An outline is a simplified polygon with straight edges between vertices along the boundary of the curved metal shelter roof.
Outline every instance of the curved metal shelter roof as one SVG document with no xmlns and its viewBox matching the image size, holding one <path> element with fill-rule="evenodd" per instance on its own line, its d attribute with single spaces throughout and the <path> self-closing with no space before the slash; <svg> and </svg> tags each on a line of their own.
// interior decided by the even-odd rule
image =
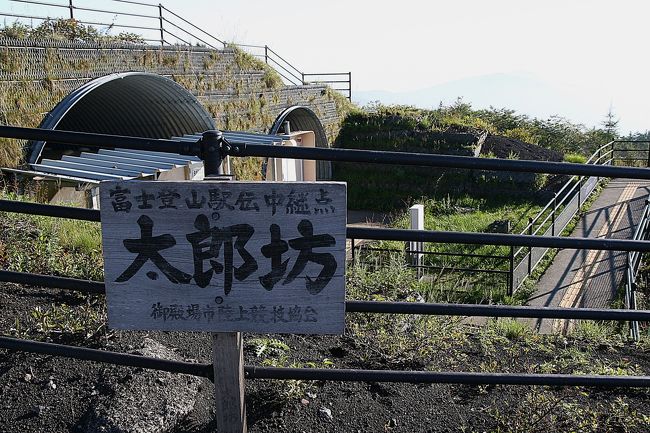
<svg viewBox="0 0 650 433">
<path fill-rule="evenodd" d="M 315 135 L 316 147 L 328 147 L 327 137 L 324 128 L 317 115 L 310 108 L 303 106 L 291 106 L 280 113 L 268 133 L 274 135 L 279 133 L 285 121 L 289 121 L 292 130 L 307 131 L 313 131 Z"/>
<path fill-rule="evenodd" d="M 315 135 L 315 143 L 316 147 L 329 147 L 326 133 L 321 122 L 316 114 L 310 108 L 303 106 L 291 106 L 283 111 L 276 119 L 269 132 L 271 134 L 278 134 L 283 126 L 284 122 L 288 121 L 292 130 L 309 131 L 313 131 Z M 316 161 L 316 176 L 317 180 L 331 180 L 332 176 L 331 161 Z"/>
<path fill-rule="evenodd" d="M 108 75 L 90 81 L 74 91 L 56 105 L 40 124 L 39 128 L 154 138 L 168 138 L 217 128 L 211 116 L 191 93 L 171 79 L 155 74 L 139 72 L 129 72 Z M 41 141 L 32 143 L 31 150 L 28 160 L 32 164 L 37 162 L 41 156 L 48 156 L 47 143 Z M 61 152 L 59 146 L 56 151 Z"/>
</svg>

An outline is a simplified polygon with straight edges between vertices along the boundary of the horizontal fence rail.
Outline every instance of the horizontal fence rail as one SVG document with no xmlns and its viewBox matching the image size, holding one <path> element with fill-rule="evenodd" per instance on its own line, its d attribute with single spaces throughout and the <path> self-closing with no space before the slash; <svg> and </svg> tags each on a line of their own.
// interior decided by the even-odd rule
<svg viewBox="0 0 650 433">
<path fill-rule="evenodd" d="M 125 366 L 144 368 L 205 377 L 211 377 L 212 365 L 206 365 L 187 362 L 167 360 L 163 359 L 88 348 L 65 345 L 13 338 L 0 335 L 0 348 L 65 357 Z"/>
<path fill-rule="evenodd" d="M 571 319 L 583 320 L 650 321 L 650 311 L 641 310 L 609 309 L 538 307 L 495 305 L 423 303 L 415 302 L 362 301 L 348 300 L 345 304 L 346 312 L 353 313 L 410 314 L 454 316 L 491 317 L 548 318 Z M 2 270 L 0 274 L 0 281 L 11 282 L 42 287 L 65 289 L 86 293 L 99 294 L 105 293 L 105 287 L 103 282 L 81 280 L 64 277 L 54 277 L 46 275 Z"/>
<path fill-rule="evenodd" d="M 343 162 L 360 162 L 395 165 L 426 166 L 430 167 L 498 171 L 541 173 L 552 174 L 594 176 L 615 178 L 650 179 L 650 170 L 645 168 L 627 167 L 618 167 L 599 165 L 558 162 L 488 158 L 418 153 L 346 149 L 269 146 L 254 144 L 226 146 L 225 153 L 230 156 L 243 157 L 248 156 L 316 160 L 325 160 Z"/>
<path fill-rule="evenodd" d="M 0 125 L 0 137 L 38 141 L 47 141 L 50 145 L 66 144 L 86 146 L 100 148 L 111 148 L 118 147 L 133 150 L 142 150 L 175 153 L 196 156 L 201 155 L 201 142 L 183 142 L 178 140 L 164 139 L 155 139 L 104 134 L 53 130 Z"/>
<path fill-rule="evenodd" d="M 503 159 L 416 153 L 328 148 L 315 148 L 245 144 L 232 145 L 223 140 L 222 152 L 224 156 L 245 157 L 271 157 L 295 159 L 324 160 L 346 162 L 363 162 L 394 165 L 403 165 L 480 170 L 540 173 L 638 179 L 650 179 L 650 170 L 646 168 L 606 166 L 602 165 Z M 97 147 L 120 147 L 139 150 L 153 150 L 198 156 L 203 155 L 202 141 L 193 142 L 165 139 L 152 139 L 103 134 L 85 133 L 10 126 L 0 126 L 0 137 L 47 141 L 51 144 L 59 143 Z"/>
<path fill-rule="evenodd" d="M 560 386 L 613 387 L 650 387 L 650 376 L 617 376 L 550 374 L 489 373 L 449 372 L 410 371 L 346 369 L 281 368 L 273 367 L 246 367 L 246 378 L 255 379 L 281 379 L 304 380 L 386 382 L 411 383 L 431 383 L 481 385 L 535 385 Z"/>
<path fill-rule="evenodd" d="M 311 380 L 334 381 L 353 381 L 407 383 L 432 383 L 478 385 L 532 385 L 602 387 L 650 387 L 650 376 L 616 376 L 594 375 L 540 374 L 412 371 L 343 369 L 289 368 L 244 366 L 246 379 Z M 0 348 L 111 364 L 193 375 L 213 380 L 213 366 L 209 364 L 192 363 L 93 349 L 0 336 Z"/>
<path fill-rule="evenodd" d="M 413 241 L 428 242 L 440 242 L 485 245 L 525 246 L 620 251 L 637 251 L 650 252 L 650 241 L 638 240 L 584 238 L 573 237 L 569 238 L 549 237 L 525 235 L 476 233 L 468 232 L 455 232 L 381 228 L 369 228 L 348 226 L 346 232 L 347 238 L 377 240 Z M 69 214 L 65 214 L 65 206 L 58 206 L 8 200 L 0 200 L 0 211 L 5 211 L 21 213 L 31 213 L 39 215 L 93 221 L 100 221 L 100 215 L 98 210 L 71 208 Z"/>
</svg>

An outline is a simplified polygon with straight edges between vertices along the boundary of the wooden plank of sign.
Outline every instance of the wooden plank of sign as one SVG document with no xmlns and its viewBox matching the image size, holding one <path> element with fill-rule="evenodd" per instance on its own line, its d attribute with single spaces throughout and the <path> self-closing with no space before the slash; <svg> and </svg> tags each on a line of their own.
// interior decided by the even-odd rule
<svg viewBox="0 0 650 433">
<path fill-rule="evenodd" d="M 182 182 L 110 181 L 100 184 L 101 211 L 109 326 L 120 329 L 232 332 L 262 332 L 330 334 L 342 333 L 344 328 L 346 208 L 346 184 L 334 182 Z M 299 245 L 312 242 L 311 251 Z M 232 259 L 228 267 L 228 254 Z"/>
</svg>

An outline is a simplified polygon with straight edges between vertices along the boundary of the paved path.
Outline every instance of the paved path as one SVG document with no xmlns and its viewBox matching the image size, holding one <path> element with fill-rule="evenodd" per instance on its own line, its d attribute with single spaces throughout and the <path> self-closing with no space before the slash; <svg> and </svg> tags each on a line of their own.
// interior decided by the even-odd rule
<svg viewBox="0 0 650 433">
<path fill-rule="evenodd" d="M 608 308 L 617 295 L 617 289 L 622 280 L 626 259 L 626 252 L 572 250 L 564 249 L 559 252 L 551 265 L 536 285 L 536 290 L 529 300 L 528 305 L 548 307 L 579 307 Z M 621 179 L 613 179 L 604 189 L 589 210 L 583 215 L 571 235 L 573 237 L 586 237 L 631 239 L 650 192 L 650 182 Z M 531 319 L 530 323 L 542 333 L 566 332 L 574 326 L 573 320 Z"/>
<path fill-rule="evenodd" d="M 380 228 L 388 226 L 391 221 L 391 215 L 380 212 L 361 210 L 347 210 L 347 223 L 349 226 L 360 227 L 365 227 Z M 351 249 L 351 239 L 346 239 L 346 260 L 351 260 L 352 256 Z M 359 246 L 367 241 L 360 239 L 355 239 L 355 246 Z"/>
</svg>

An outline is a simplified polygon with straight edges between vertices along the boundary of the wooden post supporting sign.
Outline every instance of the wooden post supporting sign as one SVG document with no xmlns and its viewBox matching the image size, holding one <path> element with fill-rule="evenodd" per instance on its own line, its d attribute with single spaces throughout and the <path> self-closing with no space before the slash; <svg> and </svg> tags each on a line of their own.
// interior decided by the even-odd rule
<svg viewBox="0 0 650 433">
<path fill-rule="evenodd" d="M 247 429 L 246 421 L 243 346 L 243 340 L 241 332 L 233 333 L 213 333 L 213 365 L 215 393 L 215 412 L 216 422 L 220 432 L 229 433 L 245 433 Z"/>
</svg>

